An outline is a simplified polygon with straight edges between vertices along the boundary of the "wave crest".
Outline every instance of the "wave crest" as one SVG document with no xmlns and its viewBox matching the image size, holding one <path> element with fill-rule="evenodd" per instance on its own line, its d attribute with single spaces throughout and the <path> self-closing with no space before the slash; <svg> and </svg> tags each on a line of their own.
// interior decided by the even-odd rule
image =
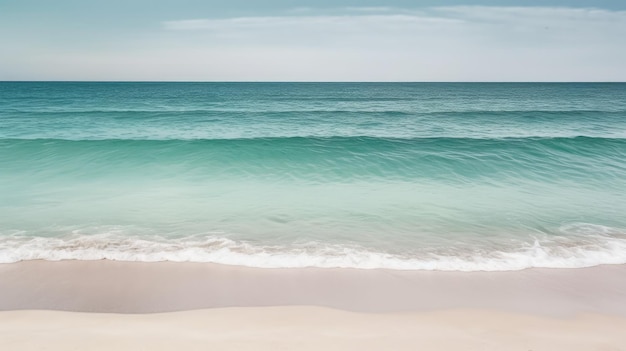
<svg viewBox="0 0 626 351">
<path fill-rule="evenodd" d="M 306 267 L 408 270 L 465 271 L 506 271 L 530 268 L 577 268 L 608 264 L 626 264 L 626 232 L 615 228 L 583 223 L 564 225 L 560 230 L 564 235 L 540 239 L 501 249 L 476 248 L 456 251 L 430 249 L 420 250 L 407 254 L 393 254 L 353 245 L 328 244 L 317 242 L 286 245 L 260 245 L 245 241 L 237 241 L 215 235 L 199 235 L 175 238 L 156 236 L 128 237 L 115 232 L 87 235 L 76 233 L 62 237 L 35 237 L 17 233 L 0 237 L 0 263 L 9 263 L 27 260 L 107 260 L 150 262 L 164 261 L 181 262 L 202 262 L 263 268 L 301 268 Z"/>
</svg>

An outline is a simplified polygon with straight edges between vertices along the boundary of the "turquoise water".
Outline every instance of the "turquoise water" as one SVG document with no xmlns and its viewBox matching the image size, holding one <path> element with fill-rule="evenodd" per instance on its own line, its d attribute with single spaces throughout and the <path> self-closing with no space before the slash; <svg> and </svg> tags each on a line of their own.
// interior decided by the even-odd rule
<svg viewBox="0 0 626 351">
<path fill-rule="evenodd" d="M 196 261 L 264 267 L 339 267 L 452 270 L 509 270 L 533 267 L 574 267 L 626 263 L 626 84 L 327 83 L 4 83 L 0 84 L 0 263 L 34 259 L 109 259 L 143 261 Z"/>
</svg>

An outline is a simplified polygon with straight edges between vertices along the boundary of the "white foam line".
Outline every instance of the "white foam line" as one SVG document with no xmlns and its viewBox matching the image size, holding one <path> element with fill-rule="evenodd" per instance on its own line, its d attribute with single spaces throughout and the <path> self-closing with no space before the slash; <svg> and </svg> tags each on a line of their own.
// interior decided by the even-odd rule
<svg viewBox="0 0 626 351">
<path fill-rule="evenodd" d="M 20 234 L 0 237 L 0 263 L 9 263 L 30 260 L 107 260 L 150 262 L 164 261 L 183 262 L 203 262 L 263 268 L 299 268 L 306 267 L 411 270 L 466 271 L 506 271 L 530 268 L 577 268 L 608 264 L 626 264 L 626 239 L 620 231 L 617 236 L 611 228 L 586 224 L 562 227 L 562 230 L 579 235 L 585 235 L 584 240 L 577 241 L 566 237 L 558 237 L 559 240 L 546 240 L 498 251 L 479 250 L 462 252 L 457 256 L 438 254 L 432 251 L 410 255 L 395 255 L 353 246 L 331 245 L 319 243 L 310 243 L 298 246 L 259 246 L 215 236 L 168 239 L 157 237 L 126 237 L 119 234 L 71 235 L 64 237 L 33 237 Z"/>
</svg>

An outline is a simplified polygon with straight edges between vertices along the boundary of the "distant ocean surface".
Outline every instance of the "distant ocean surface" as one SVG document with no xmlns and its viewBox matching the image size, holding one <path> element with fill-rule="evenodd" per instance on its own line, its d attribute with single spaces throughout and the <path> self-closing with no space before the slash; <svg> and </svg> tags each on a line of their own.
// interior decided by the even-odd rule
<svg viewBox="0 0 626 351">
<path fill-rule="evenodd" d="M 493 271 L 543 267 L 567 268 L 626 263 L 626 84 L 368 83 L 76 83 L 0 82 L 0 262 L 46 259 L 209 262 L 258 267 L 340 267 L 421 270 Z"/>
</svg>

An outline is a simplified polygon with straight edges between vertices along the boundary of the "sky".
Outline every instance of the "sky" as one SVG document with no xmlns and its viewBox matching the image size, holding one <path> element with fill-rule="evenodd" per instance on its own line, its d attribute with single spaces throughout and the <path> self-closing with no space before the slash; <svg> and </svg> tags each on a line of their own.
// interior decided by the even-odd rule
<svg viewBox="0 0 626 351">
<path fill-rule="evenodd" d="M 302 0 L 179 0 L 175 1 L 155 0 L 0 0 L 0 80 L 187 81 L 626 81 L 626 0 L 499 0 L 425 0 Z"/>
</svg>

